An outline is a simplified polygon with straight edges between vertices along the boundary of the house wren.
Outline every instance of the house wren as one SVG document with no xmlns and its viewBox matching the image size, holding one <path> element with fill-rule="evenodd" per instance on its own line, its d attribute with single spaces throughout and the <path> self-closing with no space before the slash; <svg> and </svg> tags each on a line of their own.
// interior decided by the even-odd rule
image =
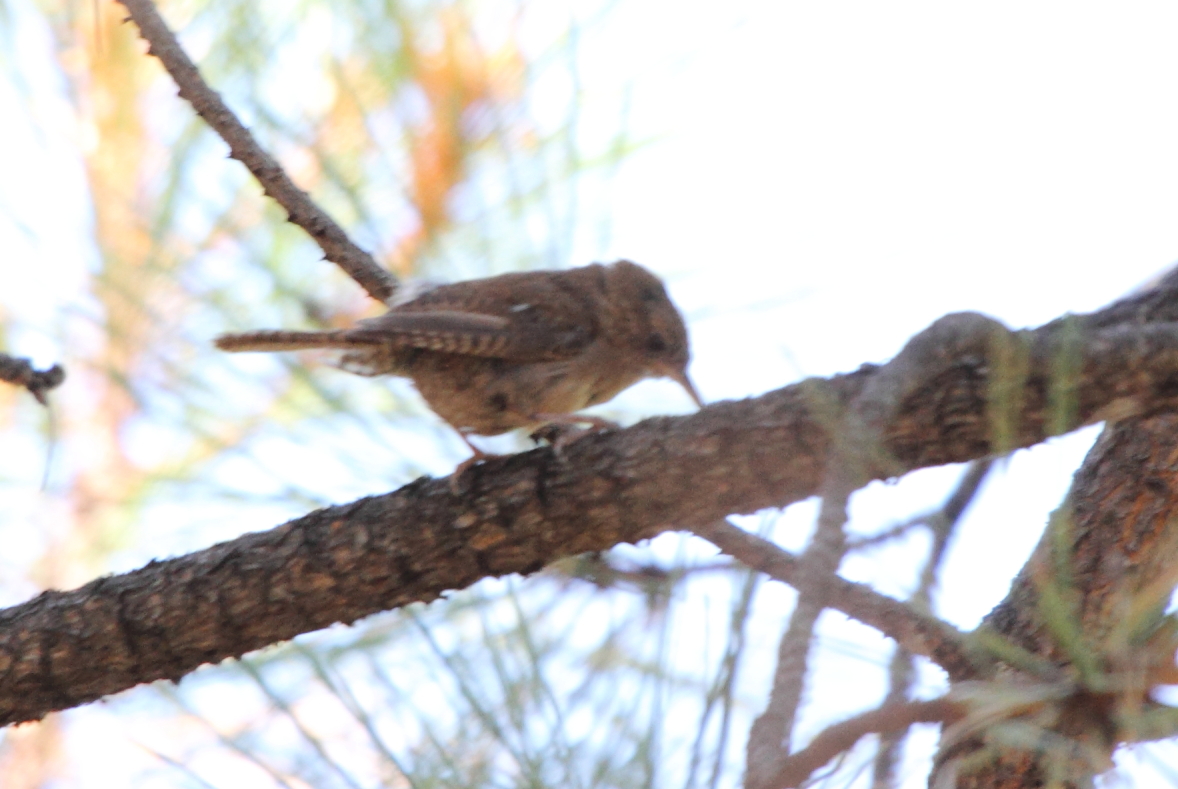
<svg viewBox="0 0 1178 789">
<path fill-rule="evenodd" d="M 583 408 L 602 403 L 646 377 L 667 377 L 679 383 L 698 404 L 703 405 L 685 370 L 690 358 L 686 326 L 659 279 L 644 268 L 626 260 L 607 265 L 597 264 L 567 270 L 522 272 L 443 285 L 394 306 L 382 316 L 360 321 L 355 328 L 320 332 L 273 330 L 218 336 L 216 346 L 225 351 L 284 351 L 317 348 L 344 349 L 340 367 L 362 375 L 390 374 L 410 378 L 431 408 L 457 430 L 478 456 L 483 454 L 466 439 L 469 434 L 493 436 L 515 429 L 574 423 L 603 424 L 603 420 L 571 414 Z"/>
</svg>

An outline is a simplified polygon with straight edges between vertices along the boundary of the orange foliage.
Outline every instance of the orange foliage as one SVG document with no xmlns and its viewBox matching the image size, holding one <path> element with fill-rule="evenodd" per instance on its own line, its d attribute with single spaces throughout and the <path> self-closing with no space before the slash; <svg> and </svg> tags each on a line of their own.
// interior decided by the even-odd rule
<svg viewBox="0 0 1178 789">
<path fill-rule="evenodd" d="M 487 52 L 476 38 L 470 20 L 459 6 L 448 6 L 434 18 L 440 35 L 436 44 L 426 43 L 430 32 L 403 19 L 399 20 L 403 58 L 411 70 L 407 84 L 400 87 L 418 90 L 425 101 L 425 117 L 413 119 L 405 131 L 408 170 L 406 196 L 417 215 L 417 227 L 399 240 L 392 256 L 392 268 L 403 276 L 412 273 L 422 252 L 435 237 L 452 223 L 449 199 L 468 174 L 471 157 L 490 141 L 491 132 L 469 121 L 479 111 L 510 102 L 522 94 L 524 86 L 524 58 L 515 42 L 507 39 L 494 52 Z M 345 125 L 358 130 L 362 109 L 341 90 L 333 111 L 332 129 L 343 133 Z M 355 84 L 373 86 L 379 82 L 375 77 L 365 78 L 363 67 L 349 68 L 347 78 Z"/>
</svg>

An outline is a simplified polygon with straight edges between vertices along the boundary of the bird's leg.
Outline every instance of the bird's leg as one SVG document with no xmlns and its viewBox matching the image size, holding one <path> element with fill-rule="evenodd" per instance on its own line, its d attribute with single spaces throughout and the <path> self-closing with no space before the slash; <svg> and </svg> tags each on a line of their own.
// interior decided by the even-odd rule
<svg viewBox="0 0 1178 789">
<path fill-rule="evenodd" d="M 461 478 L 468 469 L 474 465 L 485 460 L 503 456 L 498 454 L 485 452 L 472 442 L 467 431 L 459 430 L 459 436 L 472 452 L 472 456 L 461 462 L 450 475 L 450 489 L 456 496 L 462 493 L 460 482 Z"/>
<path fill-rule="evenodd" d="M 463 462 L 464 465 L 468 465 L 486 458 L 495 456 L 490 453 L 485 452 L 471 441 L 469 437 L 469 433 L 465 430 L 459 430 L 458 432 L 461 439 L 473 453 L 472 457 Z"/>
<path fill-rule="evenodd" d="M 551 413 L 540 412 L 521 417 L 523 421 L 544 424 L 530 435 L 535 440 L 548 440 L 558 457 L 568 444 L 588 434 L 604 430 L 620 428 L 618 424 L 609 420 L 591 415 Z M 461 479 L 465 472 L 474 465 L 485 460 L 503 456 L 497 454 L 485 452 L 470 440 L 468 431 L 459 429 L 458 433 L 462 440 L 472 450 L 472 456 L 461 462 L 450 477 L 450 489 L 456 495 L 460 495 L 462 491 Z M 579 428 L 575 426 L 589 424 L 587 428 Z"/>
</svg>

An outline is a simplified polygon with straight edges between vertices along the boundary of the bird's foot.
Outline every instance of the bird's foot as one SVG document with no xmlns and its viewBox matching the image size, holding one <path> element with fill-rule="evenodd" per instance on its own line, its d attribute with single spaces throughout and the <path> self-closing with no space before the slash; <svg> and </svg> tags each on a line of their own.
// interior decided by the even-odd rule
<svg viewBox="0 0 1178 789">
<path fill-rule="evenodd" d="M 568 436 L 584 433 L 585 429 L 566 424 L 546 424 L 529 433 L 529 438 L 537 445 L 544 443 L 555 446 Z"/>
<path fill-rule="evenodd" d="M 564 426 L 589 425 L 589 427 L 579 432 L 585 433 L 620 428 L 619 424 L 610 420 L 587 414 L 568 414 L 539 412 L 529 415 L 530 420 L 545 424 L 535 432 L 542 431 L 551 426 Z"/>
<path fill-rule="evenodd" d="M 548 442 L 553 448 L 554 453 L 559 459 L 563 454 L 563 449 L 573 442 L 587 435 L 605 430 L 618 429 L 620 425 L 612 421 L 591 415 L 538 413 L 531 416 L 536 420 L 546 422 L 529 436 L 538 443 L 542 440 Z M 579 425 L 588 425 L 588 427 L 579 427 Z"/>
</svg>

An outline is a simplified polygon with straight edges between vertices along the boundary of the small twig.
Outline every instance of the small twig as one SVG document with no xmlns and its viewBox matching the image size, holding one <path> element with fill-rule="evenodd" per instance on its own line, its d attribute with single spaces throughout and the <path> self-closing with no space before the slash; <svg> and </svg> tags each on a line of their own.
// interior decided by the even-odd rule
<svg viewBox="0 0 1178 789">
<path fill-rule="evenodd" d="M 246 659 L 238 662 L 238 667 L 257 684 L 273 707 L 280 711 L 299 734 L 303 741 L 313 749 L 321 762 L 327 766 L 349 789 L 360 789 L 360 785 L 336 758 L 326 750 L 323 740 L 314 731 L 310 730 L 289 702 L 273 688 L 253 661 Z"/>
<path fill-rule="evenodd" d="M 826 484 L 815 536 L 801 557 L 797 600 L 788 625 L 780 641 L 774 680 L 767 708 L 754 722 L 750 730 L 747 751 L 747 786 L 759 788 L 767 786 L 766 781 L 789 750 L 800 704 L 817 622 L 822 612 L 829 604 L 834 579 L 846 549 L 844 528 L 847 518 L 847 503 L 854 486 L 849 476 L 841 473 L 842 466 L 833 467 Z"/>
<path fill-rule="evenodd" d="M 919 587 L 909 600 L 921 610 L 928 610 L 931 600 L 931 593 L 945 558 L 947 546 L 965 511 L 976 495 L 993 464 L 991 459 L 972 462 L 959 481 L 954 491 L 937 512 L 925 516 L 924 520 L 933 532 L 933 544 L 922 572 Z M 898 785 L 896 771 L 903 731 L 892 734 L 881 734 L 878 750 L 874 761 L 872 787 L 876 789 Z M 910 693 L 913 676 L 912 653 L 901 644 L 897 644 L 889 668 L 889 690 L 883 704 L 903 703 Z"/>
<path fill-rule="evenodd" d="M 966 635 L 949 624 L 915 609 L 905 602 L 880 594 L 866 585 L 852 582 L 834 576 L 831 581 L 831 593 L 827 605 L 880 631 L 915 654 L 925 656 L 945 670 L 954 682 L 986 675 L 988 671 L 968 645 Z M 694 528 L 693 532 L 752 569 L 759 571 L 778 581 L 797 587 L 801 574 L 802 560 L 767 540 L 747 532 L 725 521 L 719 521 L 706 527 Z"/>
<path fill-rule="evenodd" d="M 65 370 L 56 364 L 46 370 L 36 370 L 28 359 L 13 357 L 0 352 L 0 380 L 25 388 L 43 405 L 48 406 L 47 392 L 61 384 L 65 377 Z"/>
<path fill-rule="evenodd" d="M 649 590 L 653 587 L 670 586 L 679 583 L 688 577 L 704 573 L 744 571 L 740 564 L 732 562 L 714 562 L 668 569 L 653 563 L 640 563 L 628 568 L 605 552 L 574 557 L 567 562 L 558 562 L 554 568 L 572 578 L 588 582 L 602 589 L 606 589 L 625 584 L 640 590 Z"/>
<path fill-rule="evenodd" d="M 906 732 L 903 730 L 892 733 L 881 733 L 872 766 L 871 789 L 894 789 L 899 786 L 896 773 L 901 754 L 900 747 Z M 915 673 L 911 654 L 898 644 L 890 660 L 888 675 L 888 691 L 884 699 L 884 705 L 904 703 L 907 698 Z"/>
<path fill-rule="evenodd" d="M 878 545 L 900 537 L 919 526 L 928 526 L 935 535 L 940 533 L 946 524 L 955 524 L 976 493 L 977 488 L 992 464 L 990 459 L 972 462 L 969 468 L 958 483 L 958 487 L 948 500 L 935 510 L 921 513 L 898 522 L 878 533 L 859 537 L 848 540 L 848 550 L 860 550 Z"/>
<path fill-rule="evenodd" d="M 767 785 L 776 789 L 791 789 L 800 785 L 816 770 L 839 754 L 851 748 L 863 736 L 873 733 L 885 734 L 903 732 L 916 723 L 943 723 L 955 721 L 964 715 L 962 703 L 943 697 L 935 700 L 888 704 L 829 727 L 817 736 L 809 745 L 784 759 Z"/>
<path fill-rule="evenodd" d="M 321 248 L 327 260 L 335 263 L 377 300 L 387 302 L 396 290 L 397 280 L 365 251 L 353 243 L 341 227 L 293 182 L 276 160 L 265 151 L 215 91 L 210 88 L 150 0 L 117 0 L 127 8 L 141 35 L 149 44 L 148 52 L 160 60 L 179 88 L 179 93 L 229 146 L 231 157 L 241 161 L 262 185 L 264 192 L 285 208 L 291 222 L 303 228 Z"/>
<path fill-rule="evenodd" d="M 55 410 L 51 404 L 43 402 L 46 407 L 47 430 L 44 466 L 39 489 L 43 493 L 48 491 L 55 453 L 58 442 L 58 425 Z"/>
<path fill-rule="evenodd" d="M 848 540 L 847 545 L 849 551 L 859 551 L 877 546 L 901 537 L 918 527 L 927 525 L 937 514 L 933 512 L 924 512 L 893 524 L 882 531 L 874 534 L 856 537 Z"/>
</svg>

